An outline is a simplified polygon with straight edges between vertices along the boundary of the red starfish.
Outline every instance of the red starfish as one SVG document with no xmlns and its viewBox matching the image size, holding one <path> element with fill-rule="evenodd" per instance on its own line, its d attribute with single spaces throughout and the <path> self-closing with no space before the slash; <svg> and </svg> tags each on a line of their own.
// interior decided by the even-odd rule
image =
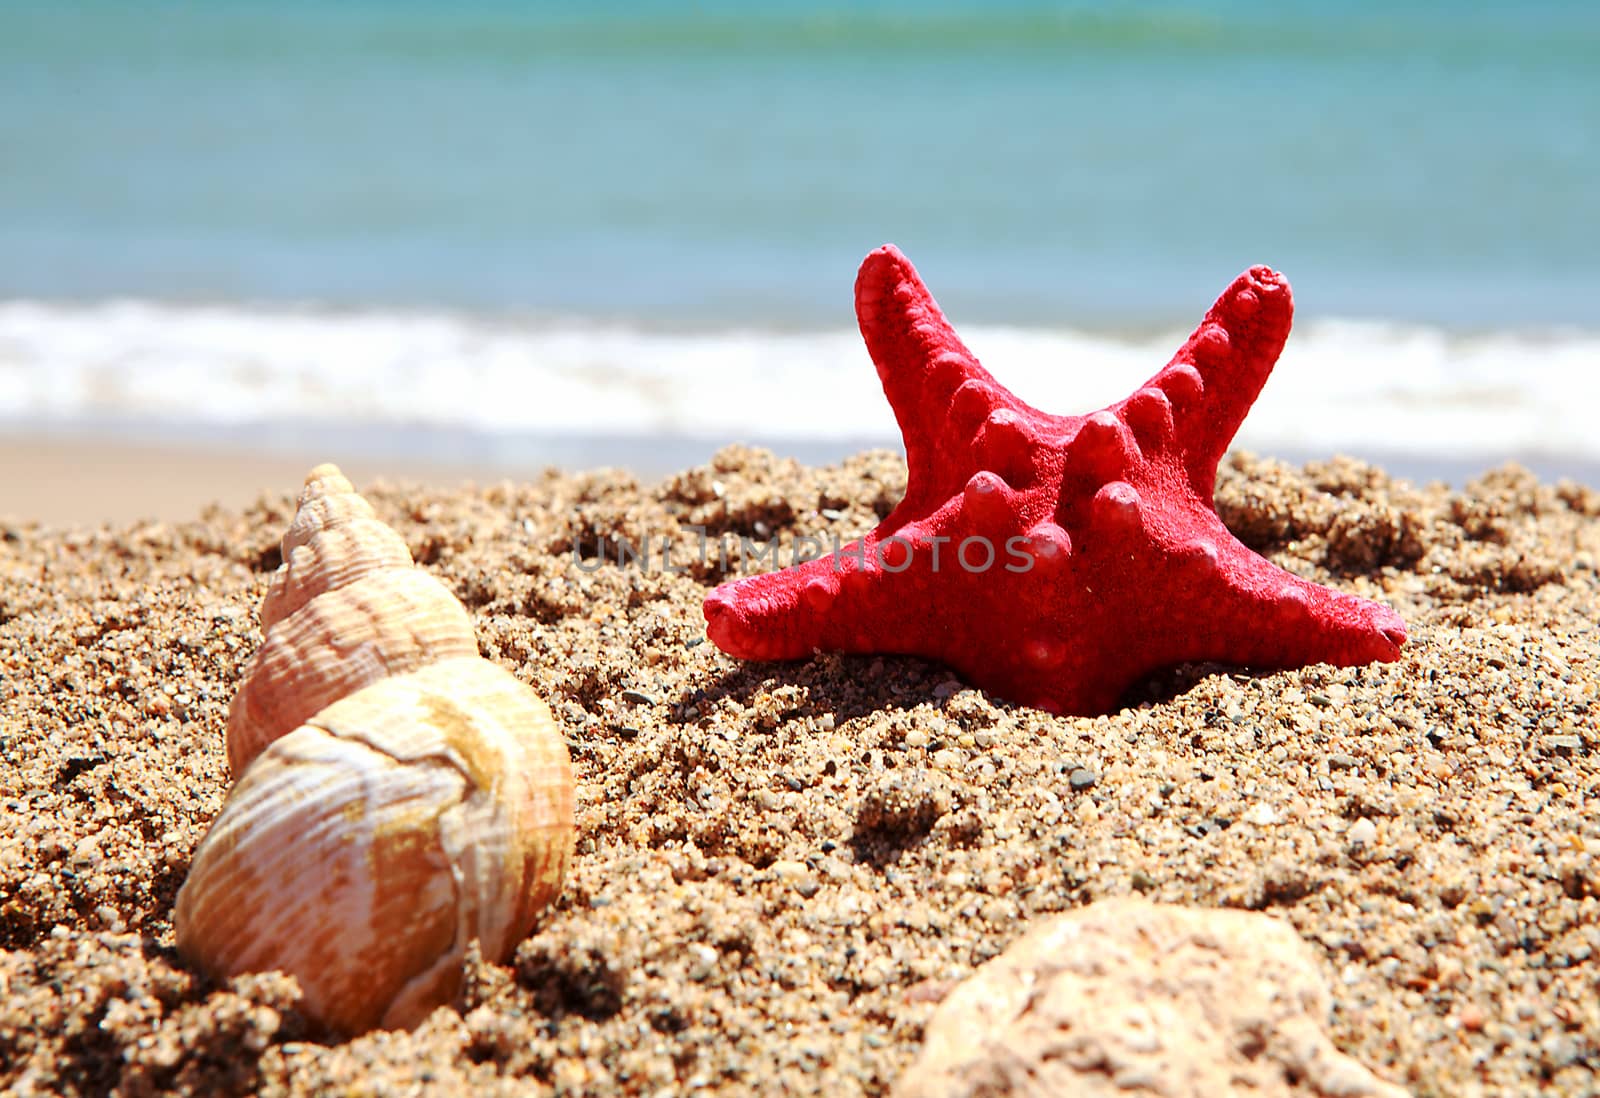
<svg viewBox="0 0 1600 1098">
<path fill-rule="evenodd" d="M 710 639 L 730 655 L 759 660 L 798 659 L 818 649 L 915 654 L 943 661 L 987 691 L 1046 710 L 1078 714 L 1106 712 L 1132 682 L 1153 670 L 1185 661 L 1216 661 L 1260 667 L 1295 667 L 1318 662 L 1346 665 L 1397 659 L 1406 629 L 1393 609 L 1299 579 L 1246 548 L 1224 526 L 1211 505 L 1217 464 L 1271 371 L 1290 330 L 1292 305 L 1288 283 L 1272 269 L 1256 266 L 1233 281 L 1169 364 L 1128 398 L 1084 417 L 1057 417 L 1030 407 L 999 384 L 963 345 L 905 256 L 889 244 L 866 257 L 855 284 L 860 327 L 904 436 L 909 473 L 905 499 L 875 530 L 829 557 L 720 585 L 703 603 Z"/>
</svg>

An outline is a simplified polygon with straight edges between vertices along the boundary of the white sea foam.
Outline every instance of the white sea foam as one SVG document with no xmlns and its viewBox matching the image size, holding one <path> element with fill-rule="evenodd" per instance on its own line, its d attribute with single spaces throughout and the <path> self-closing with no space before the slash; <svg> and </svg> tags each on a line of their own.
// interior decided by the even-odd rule
<svg viewBox="0 0 1600 1098">
<path fill-rule="evenodd" d="M 115 302 L 87 306 L 17 301 L 0 304 L 0 421 L 47 424 L 168 422 L 246 429 L 255 423 L 333 421 L 514 435 L 546 433 L 718 439 L 877 439 L 891 445 L 899 436 L 858 334 L 848 329 L 804 334 L 738 330 L 693 333 L 649 331 L 581 322 L 505 320 L 436 312 L 350 312 Z M 1441 457 L 1536 453 L 1587 461 L 1600 460 L 1600 434 L 1591 425 L 1600 401 L 1600 332 L 1498 332 L 1465 337 L 1427 328 L 1349 321 L 1313 321 L 1300 325 L 1240 435 L 1239 444 L 1267 452 L 1408 454 Z M 1165 363 L 1185 332 L 1136 339 L 1083 332 L 962 326 L 970 346 L 1018 395 L 1047 410 L 1081 412 L 1119 398 Z"/>
</svg>

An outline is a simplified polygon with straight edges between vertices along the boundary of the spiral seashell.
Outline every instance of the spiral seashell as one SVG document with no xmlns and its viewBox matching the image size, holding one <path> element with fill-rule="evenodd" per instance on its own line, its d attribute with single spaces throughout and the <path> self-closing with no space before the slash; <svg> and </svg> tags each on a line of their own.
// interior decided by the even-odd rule
<svg viewBox="0 0 1600 1098">
<path fill-rule="evenodd" d="M 468 942 L 478 939 L 484 958 L 503 962 L 558 893 L 573 846 L 573 784 L 567 749 L 546 705 L 525 684 L 472 650 L 459 655 L 451 622 L 458 618 L 472 641 L 466 610 L 411 560 L 402 543 L 331 465 L 312 470 L 262 609 L 265 639 L 229 716 L 229 750 L 238 779 L 193 859 L 173 915 L 180 954 L 215 976 L 279 969 L 298 977 L 304 1013 L 340 1033 L 413 1026 L 457 992 Z M 295 691 L 321 702 L 285 728 L 283 724 L 311 704 Z"/>
</svg>

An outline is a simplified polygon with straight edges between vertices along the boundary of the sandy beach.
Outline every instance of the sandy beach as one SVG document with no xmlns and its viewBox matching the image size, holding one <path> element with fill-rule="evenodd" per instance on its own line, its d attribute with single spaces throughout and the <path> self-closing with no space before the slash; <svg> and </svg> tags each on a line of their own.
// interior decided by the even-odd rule
<svg viewBox="0 0 1600 1098">
<path fill-rule="evenodd" d="M 269 486 L 298 484 L 309 467 L 322 459 L 305 447 L 289 447 L 277 453 L 184 443 L 116 440 L 96 441 L 58 434 L 14 434 L 0 438 L 0 521 L 62 528 L 147 521 L 180 521 L 222 501 L 249 501 Z M 470 482 L 489 483 L 512 476 L 513 468 L 486 462 L 458 464 L 396 461 L 366 453 L 337 454 L 342 468 L 364 485 L 377 477 L 402 478 L 415 486 L 457 490 Z"/>
<path fill-rule="evenodd" d="M 873 526 L 902 495 L 905 465 L 882 451 L 820 469 L 736 447 L 657 483 L 614 472 L 418 479 L 352 462 L 346 469 L 416 557 L 469 607 L 482 651 L 547 698 L 570 745 L 577 779 L 578 850 L 561 897 L 507 965 L 472 963 L 461 997 L 412 1031 L 329 1039 L 298 1014 L 293 982 L 269 973 L 218 986 L 175 954 L 173 898 L 228 786 L 222 731 L 243 664 L 260 642 L 259 605 L 308 462 L 197 462 L 183 453 L 102 464 L 107 507 L 132 480 L 171 489 L 158 504 L 94 525 L 50 504 L 70 483 L 7 483 L 0 549 L 0 1090 L 21 1094 L 884 1094 L 913 1060 L 939 1001 L 1042 918 L 1117 897 L 1260 912 L 1289 926 L 1312 950 L 1333 1002 L 1325 1030 L 1352 1059 L 1416 1095 L 1594 1094 L 1600 1057 L 1600 780 L 1594 714 L 1600 682 L 1600 492 L 1505 467 L 1458 489 L 1416 487 L 1349 459 L 1298 466 L 1234 455 L 1223 463 L 1216 506 L 1240 540 L 1297 574 L 1393 605 L 1411 631 L 1398 663 L 1274 672 L 1190 665 L 1151 677 L 1108 717 L 1059 718 L 991 698 L 917 658 L 823 656 L 785 665 L 738 663 L 705 642 L 700 600 L 726 574 L 715 558 L 677 572 L 615 563 L 615 541 L 754 536 L 850 538 Z M 1284 1079 L 1282 1094 L 1314 1094 L 1302 1080 Z"/>
</svg>

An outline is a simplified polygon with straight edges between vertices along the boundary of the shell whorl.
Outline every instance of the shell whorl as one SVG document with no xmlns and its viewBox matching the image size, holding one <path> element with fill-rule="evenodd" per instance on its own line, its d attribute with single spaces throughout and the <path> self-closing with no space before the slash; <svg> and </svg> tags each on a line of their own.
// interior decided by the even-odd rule
<svg viewBox="0 0 1600 1098">
<path fill-rule="evenodd" d="M 476 937 L 489 960 L 504 960 L 559 891 L 572 850 L 573 787 L 566 749 L 543 702 L 513 676 L 487 660 L 472 657 L 436 663 L 410 673 L 388 677 L 333 704 L 269 746 L 243 774 L 196 855 L 174 911 L 178 950 L 210 971 L 228 974 L 280 967 L 301 977 L 305 1012 L 341 1032 L 413 1026 L 458 989 L 467 944 Z"/>
<path fill-rule="evenodd" d="M 334 465 L 321 465 L 308 474 L 293 521 L 282 540 L 283 563 L 272 578 L 261 608 L 263 644 L 246 668 L 243 683 L 230 708 L 226 743 L 230 767 L 236 777 L 270 743 L 292 730 L 326 706 L 388 676 L 402 674 L 434 662 L 478 654 L 468 612 L 441 583 L 415 565 L 402 538 L 374 515 L 373 509 Z"/>
</svg>

